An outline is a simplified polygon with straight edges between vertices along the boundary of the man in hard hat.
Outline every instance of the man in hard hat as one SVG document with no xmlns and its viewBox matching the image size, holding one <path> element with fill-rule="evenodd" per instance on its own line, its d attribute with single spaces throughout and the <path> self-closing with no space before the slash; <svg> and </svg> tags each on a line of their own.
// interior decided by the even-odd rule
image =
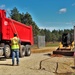
<svg viewBox="0 0 75 75">
<path fill-rule="evenodd" d="M 20 41 L 18 37 L 17 38 L 17 34 L 14 34 L 14 36 L 11 40 L 11 44 L 12 56 L 12 66 L 14 66 L 15 62 L 14 58 L 15 60 L 15 55 L 16 57 L 16 63 L 18 67 L 19 63 L 19 53 L 20 45 Z"/>
</svg>

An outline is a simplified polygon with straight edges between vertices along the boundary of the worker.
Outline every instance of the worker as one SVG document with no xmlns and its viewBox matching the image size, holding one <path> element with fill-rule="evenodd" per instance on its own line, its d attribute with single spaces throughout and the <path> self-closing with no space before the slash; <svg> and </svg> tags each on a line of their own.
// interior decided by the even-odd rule
<svg viewBox="0 0 75 75">
<path fill-rule="evenodd" d="M 15 60 L 15 56 L 16 58 L 16 63 L 18 67 L 19 65 L 19 51 L 21 42 L 20 41 L 18 37 L 17 38 L 17 34 L 14 34 L 14 36 L 11 40 L 11 44 L 12 56 L 12 66 L 14 66 L 15 62 L 14 63 Z"/>
</svg>

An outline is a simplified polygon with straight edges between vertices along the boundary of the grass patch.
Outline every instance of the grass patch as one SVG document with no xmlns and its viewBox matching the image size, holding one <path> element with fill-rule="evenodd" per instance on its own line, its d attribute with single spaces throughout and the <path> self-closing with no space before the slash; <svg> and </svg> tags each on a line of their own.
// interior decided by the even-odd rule
<svg viewBox="0 0 75 75">
<path fill-rule="evenodd" d="M 45 47 L 58 47 L 59 46 L 59 42 L 47 42 L 45 45 Z M 31 48 L 34 49 L 38 49 L 38 46 L 34 44 Z"/>
<path fill-rule="evenodd" d="M 59 46 L 59 42 L 48 42 L 47 44 L 46 42 L 46 47 L 56 47 L 57 46 L 58 47 Z"/>
</svg>

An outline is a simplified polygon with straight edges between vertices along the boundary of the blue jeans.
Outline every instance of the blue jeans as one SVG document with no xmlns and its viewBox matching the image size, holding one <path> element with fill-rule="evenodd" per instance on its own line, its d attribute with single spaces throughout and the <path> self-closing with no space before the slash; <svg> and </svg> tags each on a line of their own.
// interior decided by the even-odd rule
<svg viewBox="0 0 75 75">
<path fill-rule="evenodd" d="M 16 50 L 12 50 L 12 64 L 14 64 L 14 62 L 15 60 L 14 60 L 16 56 L 16 60 L 18 66 L 19 62 L 19 49 L 14 49 Z"/>
</svg>

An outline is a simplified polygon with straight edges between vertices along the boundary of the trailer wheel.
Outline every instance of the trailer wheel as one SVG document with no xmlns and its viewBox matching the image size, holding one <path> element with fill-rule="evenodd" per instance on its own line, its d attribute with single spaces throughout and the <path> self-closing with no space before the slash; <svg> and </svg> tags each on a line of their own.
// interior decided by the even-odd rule
<svg viewBox="0 0 75 75">
<path fill-rule="evenodd" d="M 25 49 L 24 45 L 21 45 L 20 53 L 20 57 L 24 57 L 25 55 Z"/>
<path fill-rule="evenodd" d="M 31 50 L 30 45 L 26 45 L 25 48 L 25 56 L 30 56 L 31 54 Z"/>
<path fill-rule="evenodd" d="M 4 48 L 4 54 L 6 58 L 9 58 L 11 54 L 10 46 L 9 45 L 5 45 Z"/>
</svg>

